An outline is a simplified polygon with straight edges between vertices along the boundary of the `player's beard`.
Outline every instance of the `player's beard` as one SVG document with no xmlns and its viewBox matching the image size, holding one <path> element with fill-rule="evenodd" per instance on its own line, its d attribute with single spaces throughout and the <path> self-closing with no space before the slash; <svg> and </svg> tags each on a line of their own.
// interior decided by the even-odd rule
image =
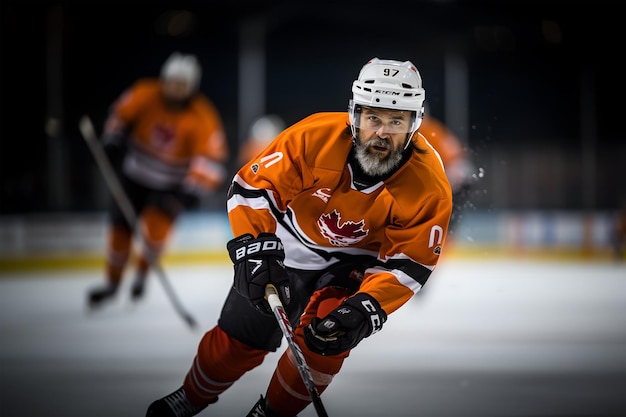
<svg viewBox="0 0 626 417">
<path fill-rule="evenodd" d="M 361 167 L 365 173 L 371 176 L 382 176 L 390 172 L 399 165 L 402 159 L 402 150 L 394 148 L 393 143 L 389 141 L 376 137 L 376 138 L 364 143 L 360 143 L 359 140 L 355 141 L 355 156 Z M 371 146 L 387 146 L 390 152 L 386 155 L 371 150 Z"/>
</svg>

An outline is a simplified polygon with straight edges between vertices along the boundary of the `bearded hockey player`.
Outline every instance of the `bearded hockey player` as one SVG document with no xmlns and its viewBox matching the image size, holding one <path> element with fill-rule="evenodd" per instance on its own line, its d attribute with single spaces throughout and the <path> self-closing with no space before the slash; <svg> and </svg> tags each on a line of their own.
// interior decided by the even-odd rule
<svg viewBox="0 0 626 417">
<path fill-rule="evenodd" d="M 330 112 L 313 114 L 281 132 L 265 150 L 244 165 L 234 177 L 228 195 L 227 207 L 234 238 L 226 245 L 234 265 L 234 281 L 216 325 L 202 337 L 190 370 L 176 391 L 154 402 L 148 407 L 147 416 L 171 417 L 194 416 L 211 404 L 243 375 L 261 364 L 268 353 L 277 350 L 281 344 L 282 333 L 264 296 L 268 283 L 277 288 L 319 393 L 326 390 L 350 353 L 362 340 L 380 332 L 388 318 L 411 299 L 424 286 L 440 259 L 452 210 L 451 189 L 438 154 L 417 132 L 423 116 L 425 94 L 419 72 L 411 62 L 373 58 L 365 65 L 353 85 L 347 112 Z M 293 417 L 312 402 L 290 350 L 286 350 L 280 358 L 265 392 L 247 415 Z"/>
</svg>

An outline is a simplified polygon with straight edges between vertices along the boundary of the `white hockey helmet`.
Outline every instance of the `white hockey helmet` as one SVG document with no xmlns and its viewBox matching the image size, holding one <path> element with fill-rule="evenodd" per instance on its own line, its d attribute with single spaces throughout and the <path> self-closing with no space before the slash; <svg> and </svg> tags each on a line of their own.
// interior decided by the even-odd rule
<svg viewBox="0 0 626 417">
<path fill-rule="evenodd" d="M 188 83 L 191 91 L 196 91 L 199 87 L 201 76 L 201 68 L 195 55 L 186 55 L 179 52 L 173 52 L 162 66 L 161 73 L 161 80 L 168 80 L 175 79 L 184 81 Z"/>
<path fill-rule="evenodd" d="M 422 79 L 416 67 L 409 61 L 402 61 L 373 58 L 362 67 L 357 80 L 353 82 L 352 89 L 353 97 L 349 104 L 350 123 L 354 132 L 358 125 L 360 106 L 364 106 L 414 112 L 408 138 L 420 127 L 424 112 L 425 91 L 422 87 Z"/>
<path fill-rule="evenodd" d="M 285 129 L 285 125 L 282 119 L 278 115 L 270 114 L 257 118 L 251 126 L 249 133 L 249 138 L 254 141 L 261 143 L 269 143 Z"/>
</svg>

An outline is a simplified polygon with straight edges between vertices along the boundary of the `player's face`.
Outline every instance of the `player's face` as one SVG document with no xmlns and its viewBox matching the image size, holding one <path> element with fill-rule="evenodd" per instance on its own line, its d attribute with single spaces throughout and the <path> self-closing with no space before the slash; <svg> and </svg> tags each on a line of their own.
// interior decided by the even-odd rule
<svg viewBox="0 0 626 417">
<path fill-rule="evenodd" d="M 168 79 L 166 80 L 162 80 L 161 83 L 163 95 L 167 102 L 173 104 L 182 103 L 189 98 L 192 92 L 191 87 L 189 83 L 185 81 L 176 79 Z"/>
<path fill-rule="evenodd" d="M 399 111 L 368 107 L 363 106 L 360 112 L 358 123 L 356 147 L 356 157 L 362 167 L 367 174 L 377 176 L 386 174 L 396 167 L 401 160 L 403 152 L 412 121 L 412 113 L 408 111 Z"/>
</svg>

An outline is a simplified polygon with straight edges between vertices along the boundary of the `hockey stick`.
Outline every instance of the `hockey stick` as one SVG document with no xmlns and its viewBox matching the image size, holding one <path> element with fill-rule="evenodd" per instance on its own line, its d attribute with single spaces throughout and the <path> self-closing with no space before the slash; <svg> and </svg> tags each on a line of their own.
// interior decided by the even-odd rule
<svg viewBox="0 0 626 417">
<path fill-rule="evenodd" d="M 321 399 L 313 380 L 310 370 L 307 364 L 302 351 L 296 342 L 294 333 L 287 315 L 278 295 L 276 287 L 270 283 L 265 289 L 265 296 L 272 310 L 287 341 L 288 346 L 292 353 L 296 362 L 297 367 L 302 379 L 308 391 L 315 409 L 319 417 L 329 417 L 321 400 Z"/>
<path fill-rule="evenodd" d="M 122 211 L 127 222 L 133 229 L 137 219 L 135 211 L 114 170 L 96 135 L 92 122 L 88 116 L 83 116 L 79 123 L 79 128 L 92 153 L 101 172 L 116 202 Z M 179 314 L 191 328 L 195 328 L 197 325 L 194 319 L 183 307 L 172 287 L 165 273 L 158 260 L 148 257 L 151 266 L 156 273 L 175 309 Z"/>
</svg>

